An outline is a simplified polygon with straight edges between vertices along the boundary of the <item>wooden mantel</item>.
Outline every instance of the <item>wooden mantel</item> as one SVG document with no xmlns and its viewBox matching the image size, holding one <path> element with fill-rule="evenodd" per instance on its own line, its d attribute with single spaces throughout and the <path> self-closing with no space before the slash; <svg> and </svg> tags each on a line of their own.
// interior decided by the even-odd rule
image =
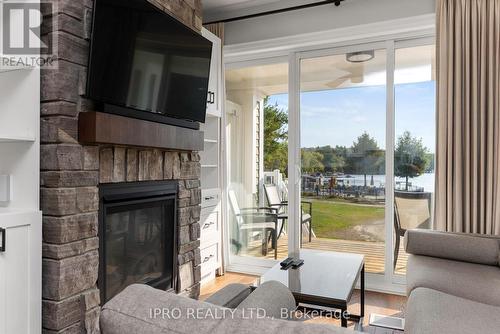
<svg viewBox="0 0 500 334">
<path fill-rule="evenodd" d="M 111 114 L 99 112 L 84 112 L 79 114 L 79 142 L 87 144 L 106 144 L 147 147 L 187 151 L 203 151 L 204 147 L 204 133 L 200 131 L 137 119 Z"/>
</svg>

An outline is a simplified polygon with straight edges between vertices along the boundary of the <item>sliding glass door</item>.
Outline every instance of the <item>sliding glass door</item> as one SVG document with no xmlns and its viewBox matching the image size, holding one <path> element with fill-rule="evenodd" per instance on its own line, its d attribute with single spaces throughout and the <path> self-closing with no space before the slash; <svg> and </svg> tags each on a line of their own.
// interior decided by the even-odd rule
<svg viewBox="0 0 500 334">
<path fill-rule="evenodd" d="M 303 217 L 311 217 L 312 229 L 305 220 L 301 228 L 301 247 L 314 250 L 359 253 L 365 256 L 367 273 L 383 274 L 385 270 L 386 220 L 386 191 L 386 94 L 387 52 L 383 45 L 365 45 L 354 48 L 306 53 L 300 60 L 300 125 L 301 185 L 300 189 Z"/>
<path fill-rule="evenodd" d="M 291 117 L 290 131 L 298 136 L 293 149 L 295 156 L 293 167 L 298 171 L 290 179 L 295 188 L 293 205 L 300 207 L 295 212 L 294 222 L 297 232 L 291 248 L 292 252 L 301 248 L 329 251 L 356 253 L 365 255 L 368 284 L 375 288 L 401 291 L 404 280 L 407 258 L 402 245 L 402 238 L 407 228 L 432 228 L 434 176 L 435 109 L 434 55 L 435 50 L 431 39 L 402 41 L 389 41 L 323 50 L 296 53 L 291 68 L 297 84 L 291 83 Z"/>
<path fill-rule="evenodd" d="M 395 123 L 394 162 L 394 178 L 395 182 L 394 197 L 394 239 L 392 268 L 396 275 L 404 275 L 406 271 L 407 256 L 404 250 L 402 239 L 405 230 L 413 228 L 431 228 L 433 223 L 434 171 L 435 144 L 436 140 L 435 127 L 435 46 L 424 43 L 419 44 L 405 42 L 396 44 L 395 55 L 395 87 L 394 91 L 395 99 L 394 115 Z"/>
<path fill-rule="evenodd" d="M 285 57 L 248 60 L 227 64 L 226 79 L 226 120 L 228 180 L 227 195 L 227 244 L 230 270 L 261 273 L 281 259 L 298 252 L 301 248 L 325 251 L 357 253 L 365 256 L 368 287 L 403 292 L 407 257 L 402 246 L 402 236 L 407 228 L 430 228 L 432 224 L 434 177 L 435 109 L 434 54 L 433 38 L 400 41 L 390 40 L 324 49 L 291 52 Z M 268 212 L 280 217 L 274 226 L 264 218 Z"/>
<path fill-rule="evenodd" d="M 252 271 L 251 266 L 262 267 L 271 266 L 275 260 L 286 258 L 288 254 L 287 229 L 287 212 L 288 148 L 288 65 L 285 59 L 269 59 L 257 64 L 237 64 L 226 69 L 226 120 L 228 185 L 227 190 L 228 244 L 231 263 L 242 265 Z"/>
</svg>

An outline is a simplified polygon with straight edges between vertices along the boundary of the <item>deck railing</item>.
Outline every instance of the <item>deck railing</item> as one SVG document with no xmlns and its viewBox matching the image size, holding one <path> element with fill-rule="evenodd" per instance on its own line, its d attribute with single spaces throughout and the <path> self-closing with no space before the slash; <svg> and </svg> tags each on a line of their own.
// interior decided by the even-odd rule
<svg viewBox="0 0 500 334">
<path fill-rule="evenodd" d="M 284 176 L 278 169 L 273 171 L 265 171 L 263 174 L 263 179 L 261 182 L 261 187 L 260 191 L 264 192 L 263 186 L 269 184 L 276 185 L 281 199 L 284 201 L 288 200 L 288 180 Z"/>
</svg>

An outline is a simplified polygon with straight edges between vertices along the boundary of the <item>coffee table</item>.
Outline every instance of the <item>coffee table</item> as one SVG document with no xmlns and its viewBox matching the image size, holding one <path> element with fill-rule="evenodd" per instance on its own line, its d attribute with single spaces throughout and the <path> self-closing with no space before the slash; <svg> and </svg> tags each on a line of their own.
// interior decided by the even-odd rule
<svg viewBox="0 0 500 334">
<path fill-rule="evenodd" d="M 282 270 L 279 262 L 260 278 L 260 283 L 273 280 L 278 281 L 287 286 L 294 296 L 299 306 L 309 310 L 318 307 L 316 310 L 323 311 L 319 307 L 333 308 L 341 311 L 341 327 L 347 327 L 347 321 L 352 320 L 361 324 L 364 316 L 365 300 L 365 268 L 363 255 L 301 249 L 299 256 L 305 263 L 297 269 Z M 360 315 L 347 314 L 347 307 L 355 288 L 359 278 L 361 292 L 360 301 Z"/>
</svg>

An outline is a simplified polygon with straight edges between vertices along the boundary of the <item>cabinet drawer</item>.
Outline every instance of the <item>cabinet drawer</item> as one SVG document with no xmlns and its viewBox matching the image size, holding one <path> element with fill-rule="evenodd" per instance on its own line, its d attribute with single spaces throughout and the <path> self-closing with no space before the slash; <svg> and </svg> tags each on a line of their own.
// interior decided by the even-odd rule
<svg viewBox="0 0 500 334">
<path fill-rule="evenodd" d="M 217 269 L 219 262 L 219 242 L 204 248 L 200 251 L 201 259 L 201 272 L 202 276 L 213 270 Z"/>
<path fill-rule="evenodd" d="M 204 208 L 218 205 L 220 201 L 220 193 L 219 189 L 208 189 L 206 190 L 202 190 L 202 195 L 201 206 Z"/>
<path fill-rule="evenodd" d="M 214 211 L 208 215 L 201 218 L 200 223 L 200 238 L 202 243 L 211 240 L 218 240 L 219 232 L 220 231 L 219 224 L 219 212 Z"/>
</svg>

